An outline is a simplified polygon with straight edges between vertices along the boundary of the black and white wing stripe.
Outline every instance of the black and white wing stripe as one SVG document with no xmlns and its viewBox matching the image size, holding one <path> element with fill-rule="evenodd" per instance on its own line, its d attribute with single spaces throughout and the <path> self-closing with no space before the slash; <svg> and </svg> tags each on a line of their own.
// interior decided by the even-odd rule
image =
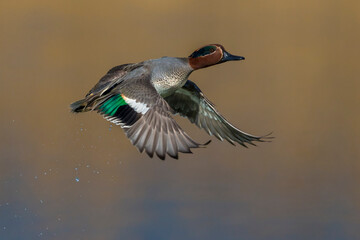
<svg viewBox="0 0 360 240">
<path fill-rule="evenodd" d="M 115 114 L 112 116 L 107 115 L 99 111 L 104 117 L 107 120 L 115 124 L 115 125 L 119 125 L 123 128 L 128 128 L 134 124 L 141 116 L 142 115 L 138 113 L 128 105 L 123 106 L 119 107 Z"/>
</svg>

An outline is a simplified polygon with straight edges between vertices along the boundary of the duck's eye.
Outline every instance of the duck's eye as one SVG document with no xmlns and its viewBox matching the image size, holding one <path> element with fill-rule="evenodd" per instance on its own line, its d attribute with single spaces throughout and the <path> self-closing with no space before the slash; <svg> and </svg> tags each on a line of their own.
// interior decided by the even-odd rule
<svg viewBox="0 0 360 240">
<path fill-rule="evenodd" d="M 213 53 L 216 49 L 216 47 L 214 46 L 206 46 L 196 51 L 189 56 L 189 57 L 194 58 L 207 55 Z"/>
</svg>

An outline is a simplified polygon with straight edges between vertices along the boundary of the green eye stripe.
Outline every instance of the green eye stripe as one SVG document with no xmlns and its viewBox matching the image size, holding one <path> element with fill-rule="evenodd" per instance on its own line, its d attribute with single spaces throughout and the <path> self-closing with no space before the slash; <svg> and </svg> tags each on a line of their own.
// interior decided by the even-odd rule
<svg viewBox="0 0 360 240">
<path fill-rule="evenodd" d="M 206 46 L 196 51 L 189 56 L 189 57 L 194 58 L 207 55 L 215 51 L 216 49 L 216 47 L 214 46 Z"/>
</svg>

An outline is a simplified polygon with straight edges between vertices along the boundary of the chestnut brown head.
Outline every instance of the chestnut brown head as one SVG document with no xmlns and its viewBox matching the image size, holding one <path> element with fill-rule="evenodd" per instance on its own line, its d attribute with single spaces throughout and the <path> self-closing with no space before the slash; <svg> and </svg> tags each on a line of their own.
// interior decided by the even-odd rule
<svg viewBox="0 0 360 240">
<path fill-rule="evenodd" d="M 222 63 L 228 61 L 244 60 L 245 58 L 241 56 L 236 56 L 231 54 L 226 51 L 222 45 L 218 44 L 211 44 L 200 48 L 194 51 L 189 57 L 189 63 L 194 70 L 211 66 L 213 65 Z"/>
</svg>

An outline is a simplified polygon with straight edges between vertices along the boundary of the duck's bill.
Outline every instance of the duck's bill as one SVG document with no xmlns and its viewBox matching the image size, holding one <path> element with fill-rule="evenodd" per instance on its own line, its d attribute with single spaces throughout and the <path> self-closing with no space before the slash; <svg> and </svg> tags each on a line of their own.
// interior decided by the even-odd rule
<svg viewBox="0 0 360 240">
<path fill-rule="evenodd" d="M 239 56 L 233 55 L 227 52 L 224 52 L 223 58 L 222 58 L 221 62 L 232 61 L 245 60 L 245 57 L 241 56 Z"/>
</svg>

